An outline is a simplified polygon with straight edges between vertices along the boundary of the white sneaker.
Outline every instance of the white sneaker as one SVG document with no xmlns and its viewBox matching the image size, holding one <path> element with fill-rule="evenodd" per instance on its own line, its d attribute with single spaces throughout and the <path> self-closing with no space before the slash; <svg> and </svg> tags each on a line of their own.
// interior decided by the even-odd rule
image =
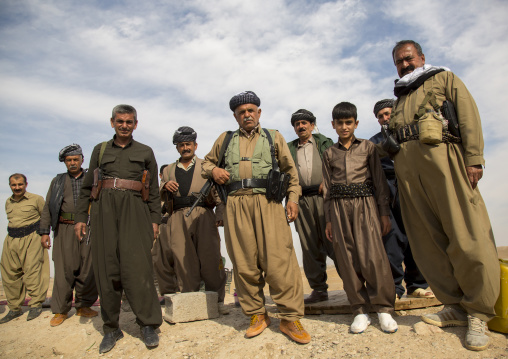
<svg viewBox="0 0 508 359">
<path fill-rule="evenodd" d="M 350 331 L 355 334 L 359 334 L 365 331 L 368 326 L 369 326 L 371 322 L 369 317 L 368 314 L 359 314 L 357 315 L 356 315 L 353 322 L 350 327 Z"/>
<path fill-rule="evenodd" d="M 398 330 L 398 326 L 396 322 L 389 313 L 378 313 L 378 317 L 381 328 L 384 332 L 389 333 L 394 333 Z"/>
</svg>

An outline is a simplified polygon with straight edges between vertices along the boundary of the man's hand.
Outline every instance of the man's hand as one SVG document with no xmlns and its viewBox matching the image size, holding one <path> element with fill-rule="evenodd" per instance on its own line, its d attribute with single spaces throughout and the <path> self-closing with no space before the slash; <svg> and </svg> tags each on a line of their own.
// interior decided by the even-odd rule
<svg viewBox="0 0 508 359">
<path fill-rule="evenodd" d="M 325 231 L 326 237 L 331 243 L 332 241 L 332 229 L 331 222 L 327 222 L 326 225 Z"/>
<path fill-rule="evenodd" d="M 224 224 L 223 220 L 218 220 L 220 221 L 216 221 L 216 227 L 223 227 L 224 225 Z"/>
<path fill-rule="evenodd" d="M 319 187 L 318 192 L 318 194 L 322 194 L 323 192 L 324 182 L 322 182 Z"/>
<path fill-rule="evenodd" d="M 212 171 L 212 175 L 213 179 L 217 184 L 222 185 L 228 181 L 230 177 L 230 175 L 228 171 L 219 167 L 215 167 Z"/>
<path fill-rule="evenodd" d="M 164 186 L 165 189 L 170 192 L 173 193 L 178 191 L 179 185 L 176 181 L 168 181 Z"/>
<path fill-rule="evenodd" d="M 82 222 L 77 222 L 74 227 L 75 234 L 78 238 L 81 241 L 86 233 L 86 223 Z"/>
<path fill-rule="evenodd" d="M 41 243 L 44 248 L 49 249 L 51 247 L 51 243 L 50 236 L 47 234 L 43 234 L 41 237 Z"/>
<path fill-rule="evenodd" d="M 483 169 L 481 165 L 475 165 L 473 166 L 467 166 L 466 169 L 467 175 L 473 190 L 476 188 L 479 181 L 482 178 L 483 174 Z"/>
<path fill-rule="evenodd" d="M 159 225 L 156 223 L 152 223 L 154 235 L 154 239 L 156 239 L 158 237 L 159 231 Z"/>
<path fill-rule="evenodd" d="M 298 214 L 298 204 L 294 202 L 290 201 L 288 201 L 286 207 L 287 222 L 290 223 L 294 221 L 297 218 Z"/>
<path fill-rule="evenodd" d="M 381 222 L 382 236 L 384 236 L 388 234 L 390 232 L 391 228 L 391 224 L 390 217 L 386 215 L 382 216 L 380 216 Z"/>
</svg>

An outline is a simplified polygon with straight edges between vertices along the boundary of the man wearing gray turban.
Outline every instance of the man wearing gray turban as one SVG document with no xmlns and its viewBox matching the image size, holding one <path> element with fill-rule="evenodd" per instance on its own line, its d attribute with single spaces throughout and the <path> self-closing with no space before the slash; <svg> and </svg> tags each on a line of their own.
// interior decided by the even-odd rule
<svg viewBox="0 0 508 359">
<path fill-rule="evenodd" d="M 298 233 L 302 247 L 303 266 L 306 277 L 312 290 L 311 295 L 304 300 L 305 304 L 320 302 L 328 299 L 327 285 L 326 258 L 330 257 L 338 270 L 332 243 L 327 240 L 325 232 L 326 224 L 322 192 L 323 183 L 322 168 L 322 153 L 333 144 L 333 140 L 319 133 L 314 133 L 316 119 L 312 112 L 304 109 L 300 109 L 291 115 L 291 123 L 298 138 L 288 143 L 289 149 L 298 171 L 299 181 L 302 188 L 302 195 L 299 200 L 299 215 L 295 222 L 295 226 Z"/>
<path fill-rule="evenodd" d="M 197 134 L 192 128 L 183 126 L 174 132 L 173 141 L 180 156 L 176 162 L 167 166 L 163 171 L 160 187 L 160 194 L 170 215 L 167 225 L 161 228 L 167 232 L 161 238 L 169 239 L 169 247 L 173 253 L 175 274 L 180 283 L 182 293 L 199 291 L 201 280 L 205 285 L 205 290 L 217 292 L 221 312 L 226 313 L 223 305 L 225 294 L 226 275 L 220 251 L 220 239 L 217 227 L 223 225 L 223 206 L 214 188 L 205 200 L 200 201 L 189 216 L 184 216 L 197 198 L 193 194 L 199 192 L 206 182 L 201 176 L 201 166 L 202 160 L 194 154 L 198 146 L 196 142 Z M 216 214 L 212 211 L 216 206 Z"/>
<path fill-rule="evenodd" d="M 51 308 L 54 316 L 50 321 L 50 326 L 57 326 L 61 324 L 67 319 L 68 313 L 71 309 L 73 296 L 75 301 L 76 315 L 91 318 L 99 314 L 90 308 L 97 301 L 98 295 L 92 267 L 91 245 L 83 241 L 79 241 L 74 232 L 74 225 L 75 207 L 86 171 L 81 168 L 84 159 L 81 147 L 75 143 L 62 149 L 59 154 L 59 161 L 65 163 L 68 172 L 58 174 L 52 181 L 48 191 L 44 208 L 41 217 L 40 233 L 42 245 L 47 249 L 51 248 L 50 229 L 52 229 L 54 237 L 53 250 L 53 257 L 55 272 L 53 294 L 51 301 Z"/>
<path fill-rule="evenodd" d="M 402 284 L 403 279 L 406 285 L 408 296 L 430 298 L 434 297 L 432 291 L 428 289 L 428 285 L 425 279 L 419 270 L 414 260 L 403 223 L 401 210 L 396 188 L 396 179 L 393 161 L 387 156 L 381 158 L 382 167 L 389 186 L 391 198 L 390 218 L 391 222 L 391 229 L 389 233 L 383 237 L 383 243 L 389 260 L 396 291 L 397 298 L 401 298 L 404 294 L 406 290 Z M 394 99 L 385 99 L 377 102 L 374 107 L 374 114 L 380 125 L 388 125 L 394 103 Z M 379 144 L 384 142 L 384 135 L 380 132 L 369 139 L 375 144 Z"/>
<path fill-rule="evenodd" d="M 304 314 L 303 290 L 301 277 L 293 245 L 290 227 L 287 223 L 294 221 L 298 215 L 298 199 L 300 195 L 297 172 L 286 142 L 279 132 L 262 128 L 259 124 L 261 112 L 259 99 L 253 91 L 245 91 L 234 96 L 229 104 L 235 118 L 239 126 L 238 130 L 225 132 L 219 136 L 202 165 L 202 176 L 213 180 L 224 187 L 228 194 L 224 218 L 226 246 L 233 265 L 236 289 L 243 312 L 251 318 L 249 327 L 246 332 L 246 337 L 250 338 L 261 334 L 270 323 L 270 319 L 266 312 L 263 288 L 268 283 L 271 295 L 279 310 L 280 330 L 296 342 L 304 344 L 309 343 L 311 338 L 300 322 Z M 273 182 L 266 179 L 278 170 L 290 176 L 289 183 L 282 193 L 287 198 L 286 213 L 281 203 L 271 197 L 272 190 L 267 194 L 267 189 Z M 224 159 L 224 167 L 220 166 L 219 158 Z M 226 148 L 222 148 L 225 141 L 229 141 Z"/>
</svg>

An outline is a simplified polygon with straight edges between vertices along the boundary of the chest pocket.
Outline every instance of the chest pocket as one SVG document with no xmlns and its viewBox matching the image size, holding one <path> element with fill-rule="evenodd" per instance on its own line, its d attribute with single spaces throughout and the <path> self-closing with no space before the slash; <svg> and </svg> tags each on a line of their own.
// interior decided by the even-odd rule
<svg viewBox="0 0 508 359">
<path fill-rule="evenodd" d="M 135 173 L 139 173 L 140 177 L 145 168 L 145 161 L 144 157 L 137 155 L 130 155 L 129 158 L 130 166 L 129 171 Z"/>
<path fill-rule="evenodd" d="M 100 166 L 102 170 L 106 173 L 111 172 L 111 165 L 113 165 L 116 160 L 116 156 L 104 154 L 102 158 L 101 164 Z M 110 171 L 107 170 L 109 169 Z"/>
</svg>

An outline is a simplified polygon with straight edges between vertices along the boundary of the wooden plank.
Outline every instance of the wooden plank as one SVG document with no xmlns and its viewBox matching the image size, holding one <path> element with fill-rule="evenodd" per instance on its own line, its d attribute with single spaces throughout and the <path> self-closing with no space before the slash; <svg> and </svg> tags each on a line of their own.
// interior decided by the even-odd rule
<svg viewBox="0 0 508 359">
<path fill-rule="evenodd" d="M 344 290 L 338 290 L 336 291 L 328 291 L 329 299 L 326 301 L 305 305 L 305 314 L 308 315 L 333 314 L 351 314 L 350 305 Z M 423 308 L 442 305 L 436 298 L 414 298 L 405 296 L 395 302 L 395 310 L 405 310 Z"/>
</svg>

